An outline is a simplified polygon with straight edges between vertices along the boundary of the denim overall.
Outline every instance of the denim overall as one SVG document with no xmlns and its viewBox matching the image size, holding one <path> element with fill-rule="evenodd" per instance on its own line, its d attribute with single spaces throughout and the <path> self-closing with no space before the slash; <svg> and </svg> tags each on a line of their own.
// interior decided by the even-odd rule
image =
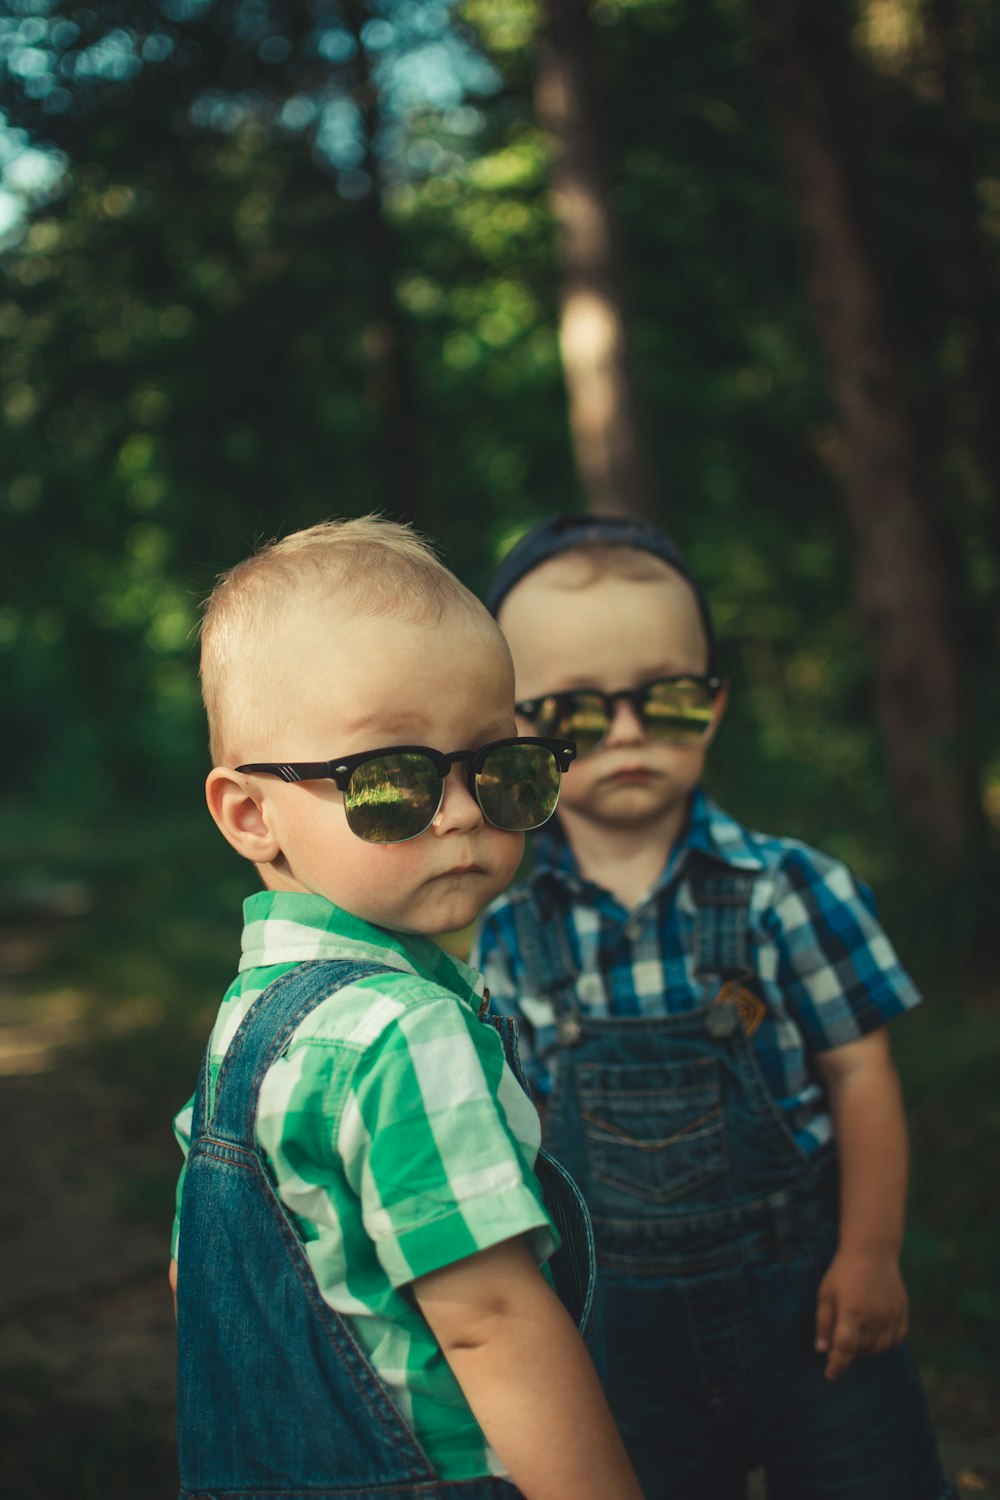
<svg viewBox="0 0 1000 1500">
<path fill-rule="evenodd" d="M 218 1078 L 212 1117 L 206 1120 L 208 1053 L 201 1071 L 181 1211 L 183 1262 L 178 1288 L 178 1443 L 181 1500 L 236 1500 L 280 1496 L 280 1500 L 359 1500 L 516 1500 L 519 1492 L 507 1481 L 491 1478 L 444 1482 L 438 1477 L 344 1319 L 322 1299 L 292 1220 L 275 1192 L 254 1134 L 262 1078 L 305 1016 L 338 988 L 387 968 L 338 960 L 299 964 L 257 998 L 228 1049 Z M 594 1245 L 583 1201 L 564 1171 L 541 1152 L 536 1169 L 547 1205 L 563 1240 L 550 1264 L 556 1288 L 592 1349 L 596 1325 Z M 513 1023 L 500 1029 L 508 1060 L 516 1063 Z"/>
<path fill-rule="evenodd" d="M 797 1146 L 764 1079 L 737 1004 L 716 1001 L 725 980 L 755 991 L 748 947 L 749 905 L 755 876 L 694 855 L 688 870 L 696 909 L 696 970 L 704 992 L 700 1008 L 664 1017 L 594 1017 L 581 1013 L 564 919 L 544 912 L 530 886 L 515 897 L 516 940 L 533 989 L 545 994 L 555 1010 L 557 1037 L 543 1140 L 579 1183 L 591 1210 L 605 1305 L 608 1398 L 648 1500 L 743 1500 L 748 1472 L 765 1465 L 770 1500 L 937 1500 L 954 1494 L 943 1477 L 918 1375 L 907 1348 L 856 1361 L 836 1383 L 823 1378 L 825 1357 L 813 1351 L 816 1292 L 838 1243 L 836 1165 L 831 1149 L 809 1159 Z"/>
</svg>

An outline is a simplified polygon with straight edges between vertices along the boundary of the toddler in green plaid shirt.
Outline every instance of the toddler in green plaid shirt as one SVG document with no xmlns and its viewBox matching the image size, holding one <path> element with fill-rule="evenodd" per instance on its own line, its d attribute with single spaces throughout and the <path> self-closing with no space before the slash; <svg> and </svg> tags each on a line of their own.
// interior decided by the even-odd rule
<svg viewBox="0 0 1000 1500">
<path fill-rule="evenodd" d="M 197 1105 L 180 1111 L 174 1128 L 189 1159 L 179 1187 L 172 1279 L 177 1295 L 180 1347 L 179 1433 L 182 1494 L 372 1495 L 595 1500 L 642 1500 L 578 1329 L 540 1267 L 560 1242 L 533 1170 L 540 1140 L 537 1115 L 504 1060 L 500 1036 L 478 1018 L 485 1001 L 481 978 L 428 939 L 467 926 L 516 873 L 526 830 L 550 817 L 572 746 L 515 735 L 511 657 L 495 622 L 408 528 L 372 518 L 323 524 L 270 545 L 226 574 L 207 603 L 202 630 L 202 684 L 212 738 L 207 804 L 224 837 L 255 867 L 265 889 L 246 901 L 242 964 L 213 1028 Z M 253 1034 L 290 984 L 332 964 L 351 972 L 293 1022 L 254 1074 L 249 1153 L 214 1127 Z M 227 1195 L 252 1154 L 296 1274 L 281 1279 L 283 1250 L 262 1259 L 253 1204 L 243 1234 Z M 333 1347 L 357 1402 L 323 1393 Z M 211 1410 L 221 1391 L 226 1415 L 214 1428 Z"/>
</svg>

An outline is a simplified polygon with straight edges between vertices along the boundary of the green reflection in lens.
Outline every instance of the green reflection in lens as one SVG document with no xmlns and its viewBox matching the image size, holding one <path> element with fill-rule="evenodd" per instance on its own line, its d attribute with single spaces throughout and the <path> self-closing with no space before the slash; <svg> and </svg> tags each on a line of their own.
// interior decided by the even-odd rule
<svg viewBox="0 0 1000 1500">
<path fill-rule="evenodd" d="M 554 696 L 549 696 L 539 701 L 538 706 L 532 717 L 534 730 L 542 737 L 555 737 L 559 730 L 559 700 Z"/>
<path fill-rule="evenodd" d="M 441 802 L 443 785 L 441 777 L 433 763 L 422 754 L 404 753 L 367 760 L 352 773 L 345 796 L 345 810 L 349 827 L 360 838 L 373 843 L 393 843 L 415 837 L 430 826 Z"/>
<path fill-rule="evenodd" d="M 643 720 L 650 737 L 669 743 L 687 743 L 702 740 L 712 723 L 713 701 L 704 685 L 694 680 L 682 680 L 654 684 L 649 690 L 643 712 Z"/>
<path fill-rule="evenodd" d="M 595 749 L 607 731 L 608 719 L 603 701 L 599 696 L 584 693 L 563 697 L 553 694 L 541 700 L 533 718 L 534 728 L 541 737 L 575 740 L 578 754 L 586 754 Z"/>
<path fill-rule="evenodd" d="M 559 736 L 576 742 L 578 755 L 588 754 L 595 749 L 608 731 L 609 721 L 604 700 L 596 695 L 582 693 L 574 695 L 574 706 L 572 712 L 562 715 L 557 732 Z"/>
<path fill-rule="evenodd" d="M 554 754 L 543 746 L 516 744 L 492 751 L 476 778 L 477 794 L 484 814 L 494 826 L 507 831 L 526 831 L 540 826 L 550 818 L 558 801 L 560 774 Z"/>
</svg>

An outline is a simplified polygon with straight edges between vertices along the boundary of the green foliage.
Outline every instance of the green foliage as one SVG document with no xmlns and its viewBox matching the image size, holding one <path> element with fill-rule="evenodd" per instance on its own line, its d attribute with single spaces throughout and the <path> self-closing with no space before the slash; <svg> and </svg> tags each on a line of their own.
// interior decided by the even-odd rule
<svg viewBox="0 0 1000 1500">
<path fill-rule="evenodd" d="M 67 162 L 62 188 L 43 194 L 5 247 L 0 380 L 4 538 L 0 649 L 7 688 L 0 723 L 6 758 L 0 817 L 12 840 L 30 823 L 40 864 L 69 836 L 91 845 L 195 806 L 205 761 L 193 634 L 200 597 L 256 541 L 332 514 L 413 514 L 471 586 L 481 590 L 501 550 L 539 515 L 579 507 L 556 338 L 558 265 L 547 192 L 548 148 L 530 97 L 540 25 L 534 0 L 465 0 L 455 13 L 388 0 L 365 7 L 140 0 L 64 10 L 20 0 L 0 36 L 9 124 Z M 616 215 L 628 254 L 632 341 L 662 484 L 661 515 L 709 586 L 734 692 L 726 725 L 712 753 L 712 788 L 752 824 L 795 832 L 847 858 L 878 888 L 906 949 L 921 962 L 934 881 L 903 840 L 882 767 L 836 489 L 842 454 L 800 280 L 799 255 L 741 5 L 601 0 L 595 11 Z M 1000 783 L 1000 686 L 993 671 L 999 527 L 981 415 L 992 409 L 963 292 L 970 228 L 995 255 L 1000 144 L 988 97 L 1000 63 L 996 33 L 980 6 L 967 7 L 960 45 L 973 220 L 959 224 L 948 172 L 957 125 L 948 110 L 942 58 L 910 7 L 859 6 L 856 43 L 866 78 L 874 214 L 941 505 L 942 544 L 960 605 L 989 797 Z M 408 30 L 434 13 L 435 37 L 465 49 L 421 98 L 399 82 L 404 63 L 430 66 Z M 996 324 L 996 280 L 988 266 L 979 310 Z"/>
<path fill-rule="evenodd" d="M 987 1185 L 1000 1169 L 1000 1112 L 994 1084 L 1000 1062 L 1000 1026 L 989 1009 L 961 1010 L 947 991 L 948 977 L 942 976 L 942 989 L 931 996 L 932 1003 L 893 1031 L 897 1058 L 905 1082 L 913 1162 L 910 1220 L 904 1250 L 904 1266 L 914 1307 L 916 1334 L 934 1379 L 969 1370 L 988 1380 L 995 1380 L 995 1353 L 1000 1326 L 1000 1304 L 996 1295 L 995 1272 L 1000 1256 L 1000 1226 Z"/>
<path fill-rule="evenodd" d="M 538 0 L 314 0 L 10 0 L 0 20 L 0 190 L 19 193 L 28 212 L 0 241 L 0 710 L 3 933 L 43 935 L 34 990 L 71 986 L 86 1016 L 88 1060 L 126 1130 L 158 1142 L 189 1089 L 210 1018 L 231 975 L 241 901 L 252 881 L 201 810 L 207 755 L 196 677 L 197 608 L 218 574 L 263 539 L 332 516 L 382 511 L 418 520 L 466 583 L 481 592 L 501 552 L 538 517 L 583 505 L 574 471 L 557 337 L 559 267 L 548 190 L 549 144 L 535 121 L 532 88 L 540 36 Z M 711 758 L 711 789 L 750 824 L 803 837 L 846 859 L 875 887 L 890 930 L 927 988 L 931 1003 L 893 1030 L 913 1129 L 914 1180 L 905 1259 L 921 1362 L 935 1385 L 969 1371 L 988 1394 L 1000 1316 L 993 1278 L 1000 1246 L 988 1185 L 1000 1172 L 995 997 L 966 995 L 939 907 L 932 860 L 906 843 L 884 774 L 836 487 L 846 464 L 801 283 L 800 256 L 741 0 L 595 0 L 606 137 L 631 290 L 629 330 L 662 490 L 660 515 L 709 587 L 733 695 Z M 1000 240 L 1000 31 L 985 0 L 967 0 L 946 46 L 930 27 L 938 7 L 858 0 L 854 44 L 864 72 L 870 203 L 963 633 L 989 808 L 1000 827 L 1000 678 L 995 669 L 1000 532 L 997 245 Z M 168 1495 L 176 1490 L 172 1453 L 148 1412 L 125 1410 L 112 1422 L 54 1404 L 40 1371 L 9 1378 L 0 1413 L 11 1496 Z M 124 1214 L 167 1227 L 173 1162 L 155 1154 L 118 1194 Z M 46 152 L 50 173 L 19 189 L 14 169 L 29 145 Z"/>
</svg>

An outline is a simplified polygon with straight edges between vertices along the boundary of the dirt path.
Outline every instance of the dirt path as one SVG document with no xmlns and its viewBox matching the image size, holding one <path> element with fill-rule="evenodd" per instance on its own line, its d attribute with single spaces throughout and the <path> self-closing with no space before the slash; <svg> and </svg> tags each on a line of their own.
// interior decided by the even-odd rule
<svg viewBox="0 0 1000 1500">
<path fill-rule="evenodd" d="M 84 1038 L 79 1005 L 70 994 L 31 997 L 0 991 L 0 1137 L 5 1143 L 5 1189 L 0 1205 L 0 1436 L 3 1442 L 3 1494 L 7 1500 L 89 1500 L 167 1500 L 176 1495 L 172 1426 L 174 1363 L 172 1316 L 165 1280 L 166 1227 L 142 1220 L 134 1212 L 135 1186 L 176 1169 L 168 1133 L 160 1141 L 130 1129 L 126 1098 L 117 1096 L 77 1045 Z"/>
<path fill-rule="evenodd" d="M 83 1047 L 86 1026 L 73 995 L 28 996 L 11 989 L 0 993 L 0 1137 L 5 1143 L 6 1190 L 0 1202 L 0 1437 L 4 1452 L 2 1494 L 10 1500 L 172 1500 L 176 1492 L 172 1431 L 174 1374 L 173 1324 L 165 1278 L 171 1187 L 177 1161 L 165 1110 L 142 1108 L 124 1079 L 109 1084 L 106 1062 Z M 988 1434 L 988 1416 L 975 1410 L 975 1391 L 945 1390 L 938 1395 L 938 1418 L 947 1465 L 959 1477 L 961 1493 L 1000 1497 L 1000 1433 Z"/>
</svg>

